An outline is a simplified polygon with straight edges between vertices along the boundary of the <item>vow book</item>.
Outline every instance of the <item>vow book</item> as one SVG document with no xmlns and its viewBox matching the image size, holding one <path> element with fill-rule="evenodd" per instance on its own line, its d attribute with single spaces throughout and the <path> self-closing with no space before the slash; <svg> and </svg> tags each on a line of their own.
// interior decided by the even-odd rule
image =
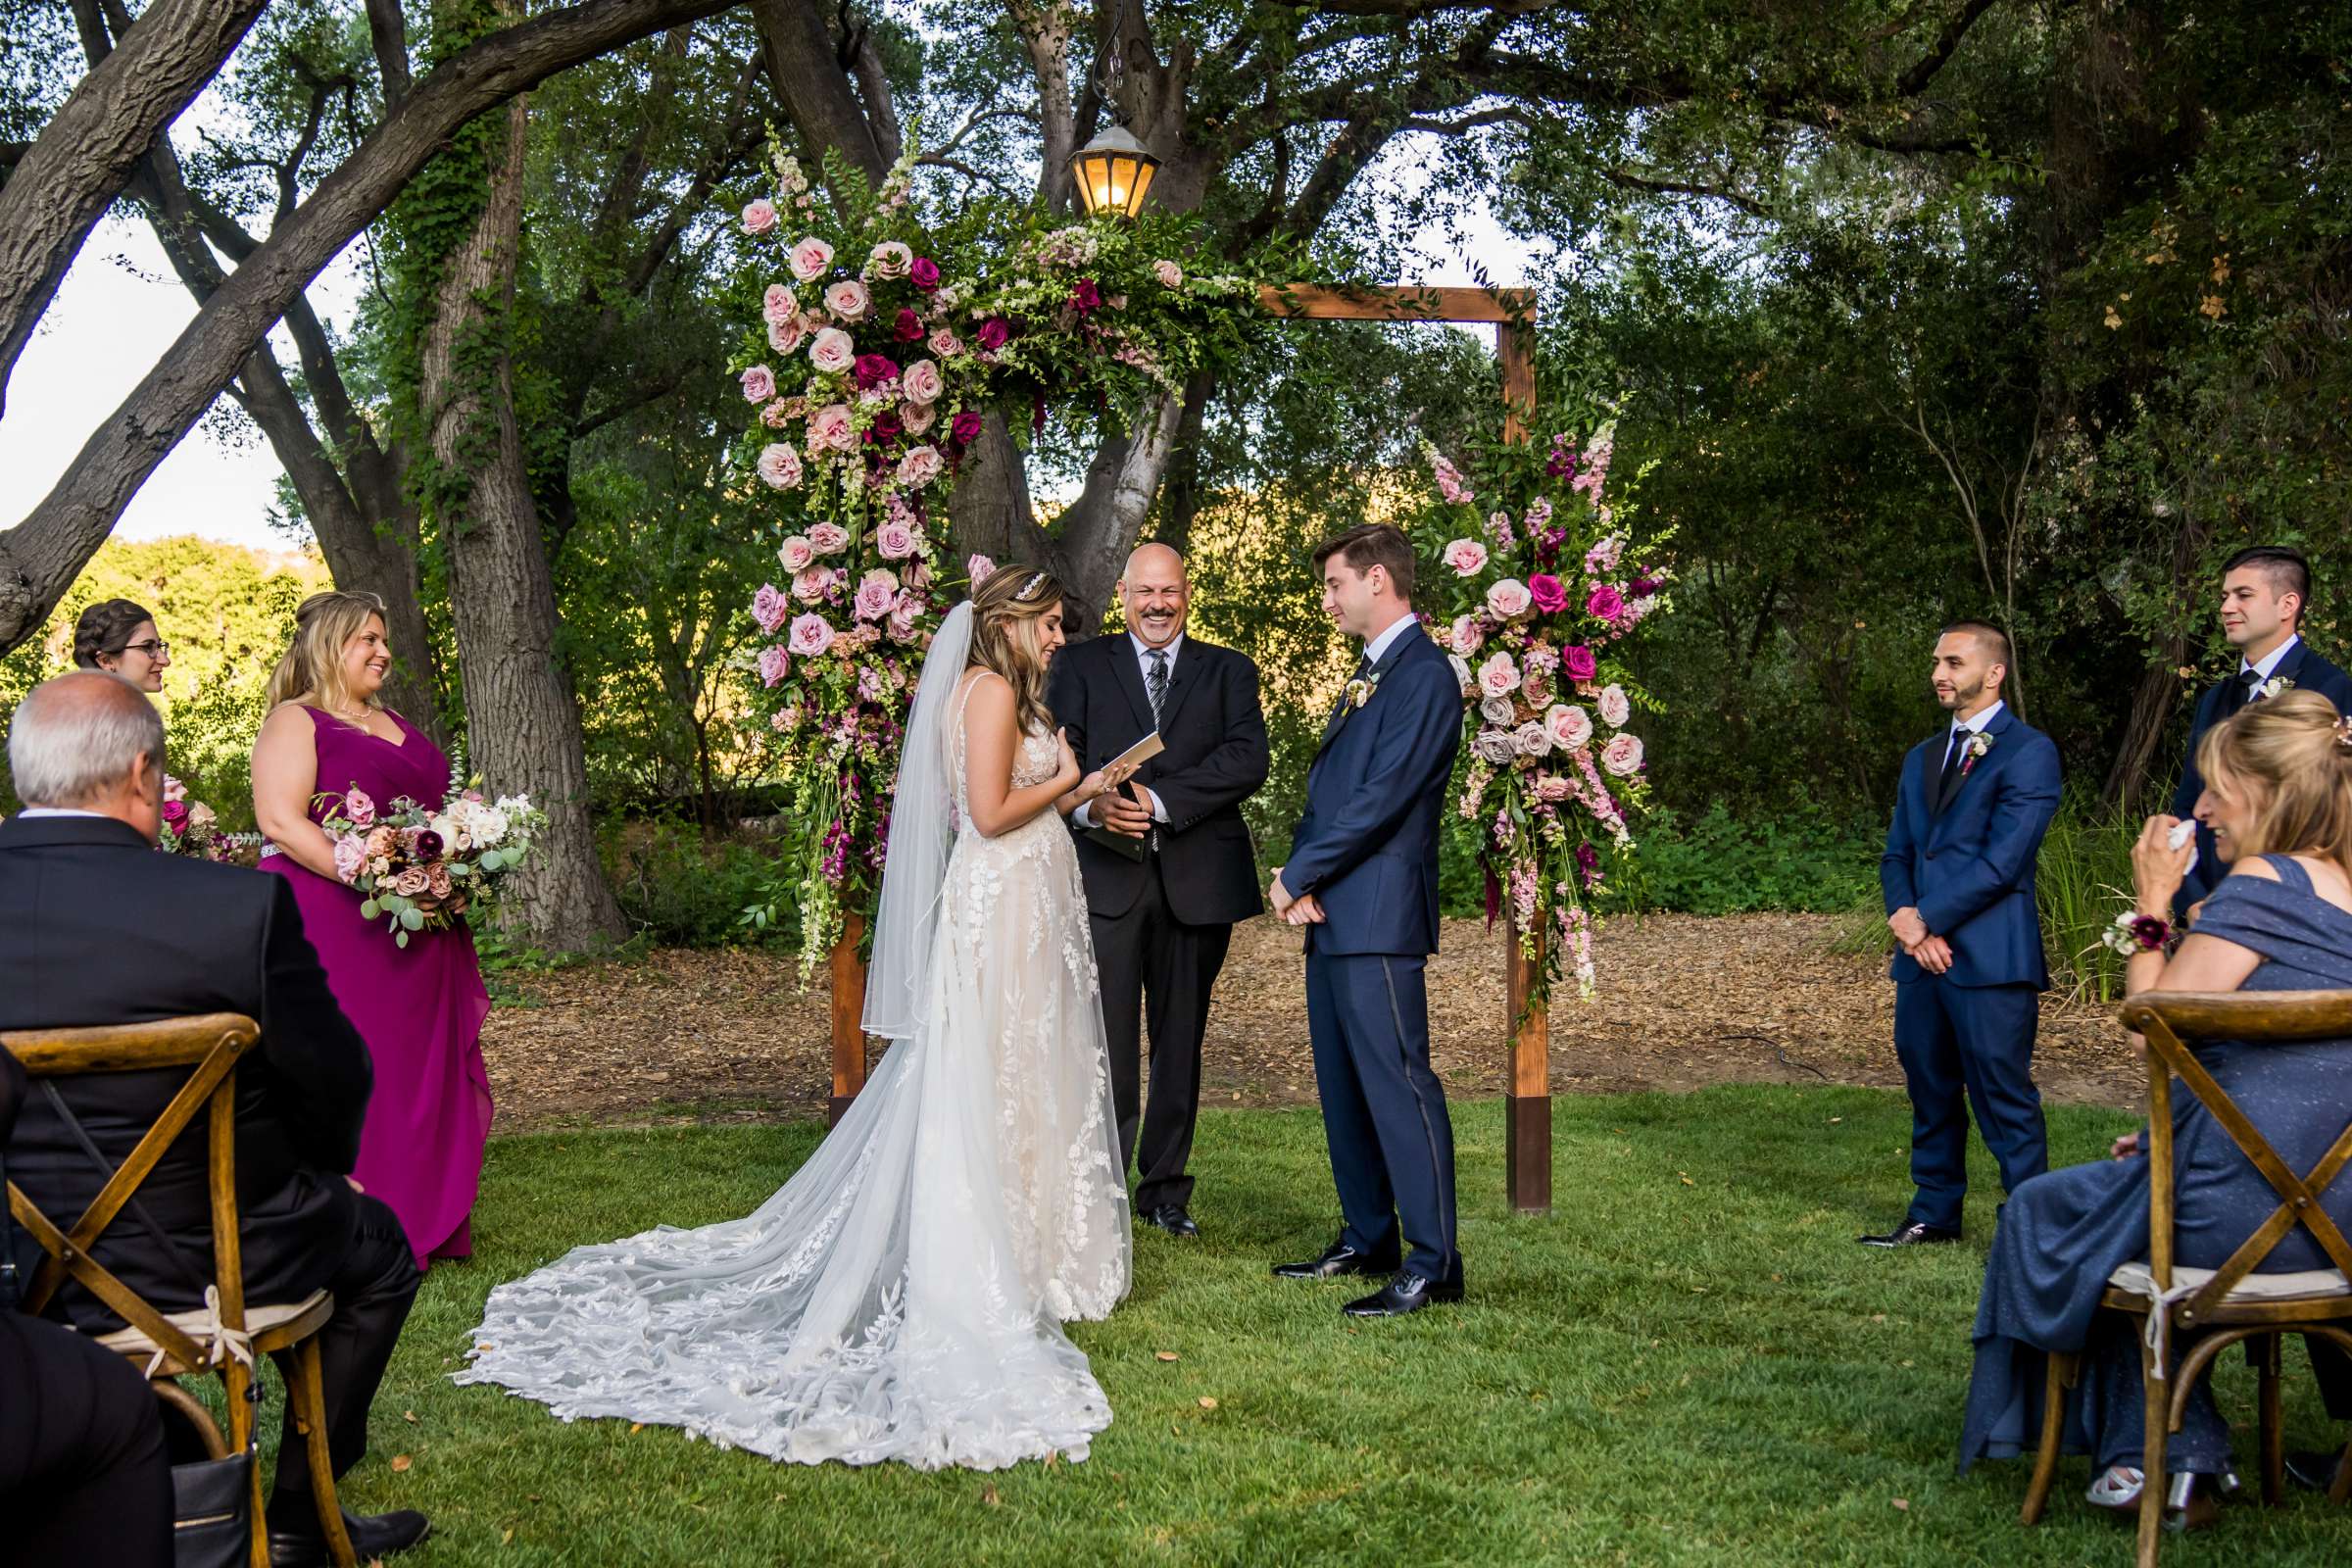
<svg viewBox="0 0 2352 1568">
<path fill-rule="evenodd" d="M 1145 838 L 1123 835 L 1097 825 L 1084 829 L 1085 836 L 1132 860 L 1140 862 L 1147 857 L 1147 844 Z M 1148 733 L 1105 764 L 1105 770 L 1127 763 L 1139 764 L 1158 755 L 1164 748 L 1159 733 L 1155 730 Z M 1129 791 L 1132 799 L 1149 806 L 1130 779 L 1121 789 Z"/>
</svg>

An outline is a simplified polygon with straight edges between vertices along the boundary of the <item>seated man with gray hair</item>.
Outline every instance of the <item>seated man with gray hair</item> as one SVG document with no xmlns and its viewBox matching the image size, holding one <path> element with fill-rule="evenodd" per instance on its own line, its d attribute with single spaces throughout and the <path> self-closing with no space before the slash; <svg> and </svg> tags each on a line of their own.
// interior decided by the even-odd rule
<svg viewBox="0 0 2352 1568">
<path fill-rule="evenodd" d="M 262 1040 L 237 1070 L 236 1152 L 245 1295 L 249 1303 L 298 1300 L 319 1288 L 332 1292 L 335 1313 L 318 1340 L 332 1469 L 339 1476 L 365 1453 L 368 1408 L 421 1278 L 395 1216 L 350 1182 L 373 1073 L 366 1046 L 333 998 L 285 880 L 156 851 L 163 800 L 164 728 L 146 696 L 112 674 L 79 670 L 37 686 L 16 710 L 6 743 L 13 786 L 27 809 L 0 826 L 0 1030 L 114 1025 L 215 1012 L 244 1013 L 261 1023 Z M 79 1215 L 186 1080 L 180 1070 L 44 1080 L 28 1098 L 7 1151 L 10 1177 L 50 1216 Z M 96 1260 L 165 1312 L 200 1308 L 213 1268 L 204 1121 L 199 1117 L 163 1157 L 136 1200 L 92 1248 Z M 304 1464 L 282 1462 L 268 1509 L 273 1564 L 306 1564 L 327 1560 Z M 345 1521 L 362 1561 L 412 1545 L 427 1532 L 423 1515 L 406 1511 Z M 89 1334 L 122 1326 L 102 1301 L 69 1284 L 50 1310 Z M 281 1452 L 303 1451 L 289 1409 Z"/>
</svg>

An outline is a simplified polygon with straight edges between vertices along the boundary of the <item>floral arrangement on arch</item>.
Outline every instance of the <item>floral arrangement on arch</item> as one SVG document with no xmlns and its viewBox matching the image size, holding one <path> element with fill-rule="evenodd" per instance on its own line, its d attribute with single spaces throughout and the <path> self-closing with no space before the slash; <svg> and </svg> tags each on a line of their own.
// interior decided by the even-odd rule
<svg viewBox="0 0 2352 1568">
<path fill-rule="evenodd" d="M 1648 761 L 1633 718 L 1645 698 L 1622 664 L 1617 650 L 1646 617 L 1668 607 L 1662 535 L 1637 546 L 1621 526 L 1607 490 L 1614 425 L 1605 423 L 1580 444 L 1571 431 L 1552 436 L 1547 448 L 1495 448 L 1476 484 L 1442 455 L 1430 453 L 1436 496 L 1414 526 L 1416 549 L 1435 562 L 1418 593 L 1461 682 L 1468 712 L 1458 814 L 1482 825 L 1481 852 L 1490 920 L 1508 908 L 1527 956 L 1545 951 L 1536 995 L 1570 972 L 1583 999 L 1594 993 L 1591 898 L 1602 890 L 1607 870 L 1636 849 L 1631 822 L 1646 806 Z"/>
<path fill-rule="evenodd" d="M 1135 416 L 1156 391 L 1177 392 L 1196 367 L 1234 348 L 1245 327 L 1233 302 L 1255 304 L 1256 285 L 1237 276 L 1191 277 L 1169 253 L 1182 231 L 1174 220 L 1131 227 L 1085 223 L 1039 229 L 1032 219 L 982 208 L 946 226 L 927 226 L 911 198 L 914 137 L 906 156 L 868 195 L 854 176 L 831 181 L 847 198 L 820 204 L 799 161 L 779 151 L 771 160 L 777 194 L 753 200 L 740 213 L 759 315 L 732 368 L 753 417 L 741 454 L 754 509 L 778 535 L 779 577 L 761 586 L 749 608 L 760 641 L 744 654 L 791 760 L 789 895 L 799 913 L 804 980 L 878 889 L 903 729 L 922 658 L 940 618 L 978 564 L 949 564 L 947 504 L 959 470 L 991 414 L 1004 414 L 1018 439 L 1035 435 L 1053 415 Z M 775 900 L 745 910 L 744 923 L 763 926 L 776 916 Z"/>
</svg>

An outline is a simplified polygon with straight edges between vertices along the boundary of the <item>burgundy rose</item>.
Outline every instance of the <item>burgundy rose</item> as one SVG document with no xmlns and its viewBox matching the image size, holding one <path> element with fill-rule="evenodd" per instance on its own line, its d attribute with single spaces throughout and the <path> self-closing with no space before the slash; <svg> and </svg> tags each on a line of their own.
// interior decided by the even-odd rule
<svg viewBox="0 0 2352 1568">
<path fill-rule="evenodd" d="M 1657 580 L 1647 575 L 1637 575 L 1629 584 L 1629 593 L 1636 599 L 1645 598 L 1654 595 L 1659 585 Z"/>
<path fill-rule="evenodd" d="M 1568 601 L 1566 587 L 1556 575 L 1537 572 L 1529 577 L 1527 584 L 1534 606 L 1541 612 L 1546 614 L 1556 613 L 1565 609 Z"/>
<path fill-rule="evenodd" d="M 1622 614 L 1625 607 L 1623 597 L 1615 587 L 1604 583 L 1593 587 L 1587 601 L 1587 611 L 1592 616 L 1604 621 L 1613 621 Z"/>
<path fill-rule="evenodd" d="M 889 444 L 899 439 L 905 431 L 900 415 L 894 412 L 885 412 L 876 417 L 866 433 L 867 444 Z"/>
<path fill-rule="evenodd" d="M 935 262 L 926 258 L 917 258 L 910 264 L 908 275 L 910 281 L 919 291 L 930 292 L 937 289 L 941 282 L 941 272 Z"/>
<path fill-rule="evenodd" d="M 167 801 L 162 808 L 162 819 L 176 834 L 184 831 L 189 815 L 189 808 L 184 801 Z"/>
<path fill-rule="evenodd" d="M 927 335 L 927 328 L 917 313 L 910 309 L 902 309 L 897 313 L 894 335 L 899 342 L 914 342 L 922 340 Z"/>
<path fill-rule="evenodd" d="M 884 381 L 894 378 L 901 372 L 898 365 L 887 357 L 877 354 L 858 355 L 853 366 L 853 374 L 860 390 L 868 390 Z"/>
<path fill-rule="evenodd" d="M 1102 297 L 1098 285 L 1090 278 L 1080 278 L 1073 284 L 1069 297 L 1070 306 L 1081 314 L 1091 313 L 1102 306 Z"/>
<path fill-rule="evenodd" d="M 430 829 L 421 829 L 416 835 L 412 852 L 418 860 L 431 861 L 440 858 L 445 848 L 444 840 L 438 832 Z"/>
<path fill-rule="evenodd" d="M 2142 915 L 2135 918 L 2131 925 L 2131 935 L 2137 946 L 2146 951 L 2161 951 L 2169 935 L 2169 928 L 2165 922 L 2154 917 Z"/>
<path fill-rule="evenodd" d="M 983 320 L 975 335 L 975 340 L 980 348 L 993 352 L 1003 347 L 1009 337 L 1009 326 L 1004 318 L 992 315 Z"/>
<path fill-rule="evenodd" d="M 951 422 L 951 438 L 957 446 L 967 446 L 979 436 L 982 426 L 982 418 L 975 411 L 966 410 L 957 413 Z"/>
<path fill-rule="evenodd" d="M 1563 676 L 1571 682 L 1582 682 L 1593 679 L 1597 671 L 1596 656 L 1592 648 L 1586 645 L 1567 645 L 1560 650 L 1560 666 Z"/>
</svg>

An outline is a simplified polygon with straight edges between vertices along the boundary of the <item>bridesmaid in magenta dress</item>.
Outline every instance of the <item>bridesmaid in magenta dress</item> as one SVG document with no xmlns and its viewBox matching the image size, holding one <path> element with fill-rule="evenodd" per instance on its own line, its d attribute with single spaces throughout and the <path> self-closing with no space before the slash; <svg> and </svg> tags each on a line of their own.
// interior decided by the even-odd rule
<svg viewBox="0 0 2352 1568">
<path fill-rule="evenodd" d="M 371 593 L 316 594 L 299 606 L 295 640 L 269 683 L 270 711 L 255 745 L 252 772 L 257 820 L 268 841 L 261 869 L 288 877 L 334 995 L 369 1047 L 375 1071 L 355 1179 L 396 1212 L 419 1262 L 470 1255 L 469 1214 L 475 1200 L 493 1107 L 478 1036 L 489 1007 L 469 930 L 423 931 L 400 947 L 379 921 L 361 916 L 362 896 L 337 878 L 317 797 L 359 789 L 384 809 L 399 796 L 437 807 L 448 795 L 450 760 L 428 737 L 376 699 L 391 659 L 381 602 Z"/>
</svg>

